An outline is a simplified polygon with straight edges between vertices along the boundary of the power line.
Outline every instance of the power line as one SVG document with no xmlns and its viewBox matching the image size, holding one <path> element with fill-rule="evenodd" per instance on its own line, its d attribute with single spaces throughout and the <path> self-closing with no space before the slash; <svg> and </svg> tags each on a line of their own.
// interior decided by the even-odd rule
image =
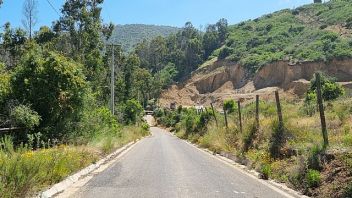
<svg viewBox="0 0 352 198">
<path fill-rule="evenodd" d="M 57 14 L 60 18 L 60 15 L 58 11 L 57 10 L 49 0 L 46 0 L 51 7 Z"/>
</svg>

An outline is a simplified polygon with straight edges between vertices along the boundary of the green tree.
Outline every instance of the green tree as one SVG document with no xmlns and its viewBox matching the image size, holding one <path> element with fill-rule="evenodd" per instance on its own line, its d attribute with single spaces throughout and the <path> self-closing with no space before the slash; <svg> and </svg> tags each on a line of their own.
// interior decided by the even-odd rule
<svg viewBox="0 0 352 198">
<path fill-rule="evenodd" d="M 137 68 L 134 72 L 134 84 L 133 82 L 135 89 L 135 96 L 143 105 L 144 108 L 146 106 L 153 88 L 152 87 L 152 77 L 151 73 L 147 70 L 143 68 Z"/>
<path fill-rule="evenodd" d="M 38 32 L 37 31 L 34 38 L 37 43 L 41 45 L 48 43 L 53 41 L 54 38 L 56 38 L 56 34 L 48 27 L 46 26 L 42 26 Z"/>
<path fill-rule="evenodd" d="M 219 20 L 216 24 L 219 36 L 219 39 L 221 43 L 225 42 L 226 38 L 227 39 L 229 32 L 228 27 L 228 23 L 226 19 L 223 18 Z"/>
<path fill-rule="evenodd" d="M 210 55 L 211 55 L 214 50 L 218 48 L 220 43 L 219 36 L 216 25 L 209 25 L 206 29 L 206 31 L 203 37 L 204 56 L 206 60 Z"/>
<path fill-rule="evenodd" d="M 9 72 L 6 69 L 4 64 L 0 62 L 0 110 L 3 111 L 5 110 L 3 109 L 1 109 L 5 106 L 5 102 L 7 101 L 8 96 L 10 92 L 10 81 L 11 77 Z"/>
<path fill-rule="evenodd" d="M 9 54 L 10 58 L 10 60 L 8 64 L 10 67 L 14 67 L 18 62 L 24 51 L 24 45 L 27 39 L 26 38 L 26 32 L 22 29 L 18 28 L 16 29 L 12 29 L 10 23 L 6 22 L 4 26 L 4 32 L 1 37 L 2 37 L 3 41 L 3 47 L 5 51 Z"/>
<path fill-rule="evenodd" d="M 81 65 L 53 52 L 42 52 L 39 48 L 34 46 L 29 51 L 24 57 L 11 82 L 13 94 L 12 95 L 13 98 L 26 104 L 30 104 L 34 110 L 42 117 L 41 127 L 53 128 L 62 124 L 68 119 L 78 113 L 83 105 L 83 100 L 87 90 L 87 86 Z M 52 136 L 60 136 L 64 134 L 49 134 Z M 63 133 L 63 131 L 58 132 Z"/>
<path fill-rule="evenodd" d="M 100 6 L 103 2 L 103 0 L 66 0 L 61 11 L 62 15 L 60 19 L 54 26 L 56 31 L 68 32 L 71 46 L 70 51 L 71 57 L 85 65 L 86 69 L 85 73 L 89 81 L 98 80 L 97 77 L 103 69 L 102 59 L 101 52 L 103 44 L 100 34 L 101 34 L 102 27 L 100 13 L 101 15 L 101 8 Z"/>
<path fill-rule="evenodd" d="M 127 100 L 125 105 L 124 106 L 124 119 L 125 123 L 130 124 L 135 124 L 141 116 L 143 111 L 143 109 L 139 102 L 137 100 L 133 99 L 129 100 Z"/>
</svg>

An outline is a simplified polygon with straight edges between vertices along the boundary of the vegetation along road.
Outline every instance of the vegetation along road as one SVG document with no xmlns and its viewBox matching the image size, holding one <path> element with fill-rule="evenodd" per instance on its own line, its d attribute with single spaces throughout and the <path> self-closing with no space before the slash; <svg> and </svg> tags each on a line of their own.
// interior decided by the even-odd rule
<svg viewBox="0 0 352 198">
<path fill-rule="evenodd" d="M 152 136 L 146 138 L 139 143 L 130 151 L 114 164 L 101 173 L 94 177 L 81 189 L 73 194 L 73 197 L 160 197 L 266 197 L 270 198 L 281 197 L 289 197 L 287 194 L 271 187 L 252 177 L 247 175 L 236 169 L 195 148 L 164 130 L 156 127 L 151 127 Z"/>
</svg>

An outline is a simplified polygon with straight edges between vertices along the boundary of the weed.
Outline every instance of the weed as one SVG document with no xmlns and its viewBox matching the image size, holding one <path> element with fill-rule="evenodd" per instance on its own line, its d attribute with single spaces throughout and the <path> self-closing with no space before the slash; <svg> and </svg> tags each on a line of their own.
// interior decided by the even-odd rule
<svg viewBox="0 0 352 198">
<path fill-rule="evenodd" d="M 274 120 L 271 127 L 272 127 L 272 132 L 273 130 L 272 136 L 270 140 L 270 144 L 269 149 L 270 153 L 273 158 L 279 158 L 281 155 L 281 149 L 283 146 L 285 142 L 284 133 L 285 133 L 285 129 L 278 121 Z"/>
<path fill-rule="evenodd" d="M 262 175 L 262 179 L 266 179 L 265 180 L 269 179 L 269 178 L 271 174 L 271 166 L 268 164 L 264 164 L 263 166 L 262 164 L 261 170 L 262 171 L 260 171 Z"/>
<path fill-rule="evenodd" d="M 306 176 L 306 180 L 308 185 L 308 187 L 313 188 L 318 187 L 321 181 L 321 179 L 320 172 L 316 170 L 309 169 L 307 172 Z"/>
</svg>

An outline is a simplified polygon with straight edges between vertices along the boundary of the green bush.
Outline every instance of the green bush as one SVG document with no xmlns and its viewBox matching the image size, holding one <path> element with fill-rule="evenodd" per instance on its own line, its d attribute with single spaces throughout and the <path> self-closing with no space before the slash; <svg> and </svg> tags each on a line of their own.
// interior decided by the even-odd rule
<svg viewBox="0 0 352 198">
<path fill-rule="evenodd" d="M 308 185 L 309 186 L 307 187 L 314 188 L 319 186 L 321 182 L 321 179 L 320 172 L 316 170 L 313 170 L 309 169 L 306 175 L 306 180 Z"/>
<path fill-rule="evenodd" d="M 229 47 L 225 46 L 225 47 L 221 49 L 219 54 L 218 57 L 220 59 L 224 59 L 230 55 L 233 51 L 233 49 Z"/>
<path fill-rule="evenodd" d="M 87 84 L 82 70 L 82 65 L 66 58 L 59 54 L 52 52 L 44 52 L 39 49 L 39 47 L 32 47 L 22 59 L 11 81 L 12 89 L 11 97 L 26 104 L 31 104 L 31 108 L 38 113 L 42 120 L 40 127 L 42 128 L 46 128 L 46 135 L 52 137 L 62 135 L 65 126 L 68 119 L 78 115 L 83 106 L 84 98 L 87 92 Z"/>
<path fill-rule="evenodd" d="M 281 155 L 281 150 L 285 143 L 285 130 L 284 126 L 280 125 L 278 121 L 276 120 L 274 120 L 271 126 L 272 130 L 272 135 L 270 139 L 269 147 L 269 151 L 272 157 L 275 158 L 279 158 Z"/>
<path fill-rule="evenodd" d="M 20 127 L 24 127 L 28 129 L 32 129 L 37 126 L 39 125 L 41 119 L 37 112 L 33 111 L 29 106 L 23 105 L 13 107 L 10 111 L 10 117 L 13 123 L 18 126 Z"/>
<path fill-rule="evenodd" d="M 130 99 L 132 100 L 128 100 L 124 106 L 123 111 L 124 116 L 123 117 L 125 123 L 130 124 L 135 124 L 141 117 L 143 112 L 143 108 L 140 103 L 136 100 L 134 99 Z"/>
<path fill-rule="evenodd" d="M 248 128 L 243 135 L 243 152 L 247 152 L 252 145 L 252 143 L 255 138 L 258 131 L 255 121 L 251 123 L 248 127 Z"/>
<path fill-rule="evenodd" d="M 343 194 L 343 197 L 350 198 L 352 197 L 352 182 L 350 182 L 347 186 Z"/>
<path fill-rule="evenodd" d="M 236 110 L 235 101 L 233 100 L 225 100 L 223 106 L 224 110 L 228 113 L 230 114 L 231 113 L 235 111 Z"/>
<path fill-rule="evenodd" d="M 337 84 L 334 79 L 322 73 L 321 74 L 321 87 L 322 95 L 323 99 L 327 101 L 336 99 L 341 96 L 344 95 L 345 92 L 341 85 Z M 314 76 L 311 81 L 311 85 L 310 88 L 307 93 L 306 97 L 306 101 L 311 101 L 316 99 L 316 95 L 317 83 L 315 77 L 316 76 Z"/>
<path fill-rule="evenodd" d="M 261 170 L 260 171 L 262 175 L 263 179 L 267 180 L 267 178 L 268 180 L 271 174 L 271 168 L 270 164 L 265 164 L 261 166 Z"/>
<path fill-rule="evenodd" d="M 320 157 L 323 150 L 320 146 L 316 145 L 310 150 L 310 151 L 308 155 L 308 162 L 307 164 L 309 169 L 320 170 L 322 169 L 322 165 Z"/>
<path fill-rule="evenodd" d="M 10 92 L 10 73 L 6 71 L 5 66 L 4 64 L 0 62 L 0 111 L 2 107 L 3 107 L 7 97 Z"/>
</svg>

